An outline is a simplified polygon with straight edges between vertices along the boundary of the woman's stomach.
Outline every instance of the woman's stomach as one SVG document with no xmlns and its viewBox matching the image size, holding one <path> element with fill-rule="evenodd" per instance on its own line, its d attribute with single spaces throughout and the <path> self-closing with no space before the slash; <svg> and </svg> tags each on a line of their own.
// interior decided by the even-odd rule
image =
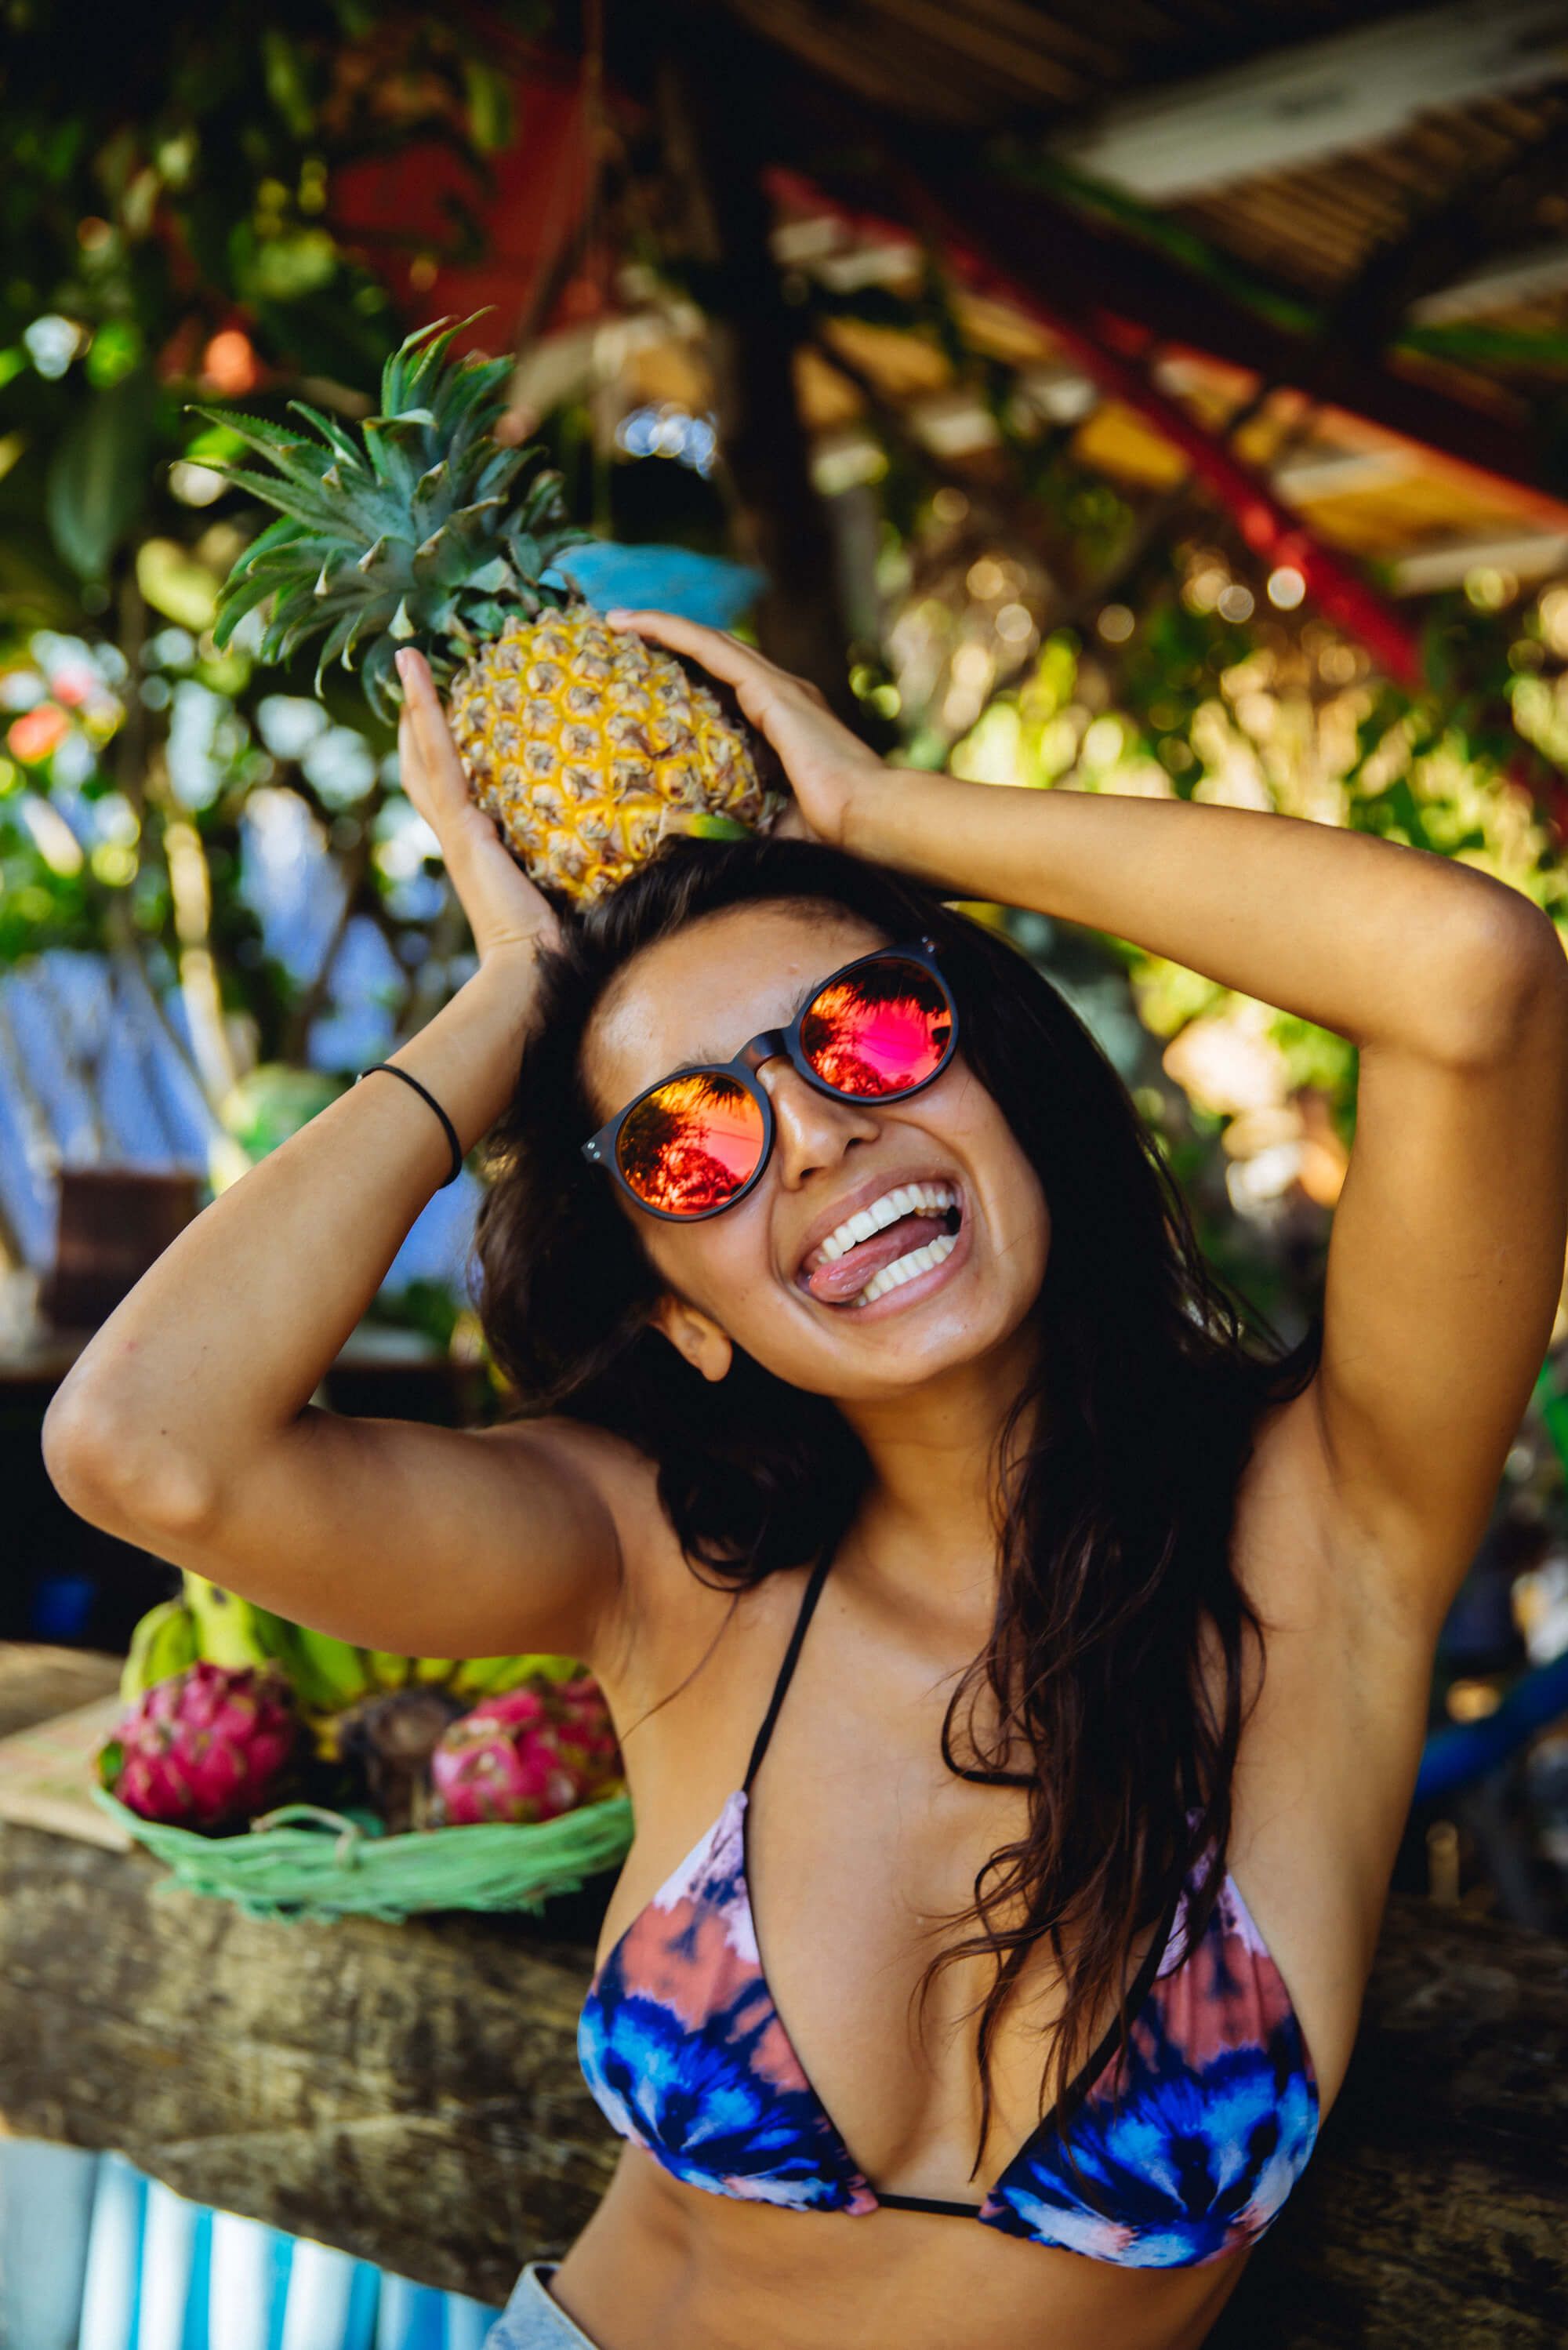
<svg viewBox="0 0 1568 2350">
<path fill-rule="evenodd" d="M 1099 2350 L 1198 2350 L 1239 2278 L 1246 2253 L 1181 2270 L 1132 2270 L 1012 2238 L 969 2219 L 888 2210 L 863 2216 L 795 2211 L 715 2195 L 671 2178 L 648 2153 L 627 2145 L 603 2201 L 551 2279 L 550 2292 L 599 2350 L 1075 2350 L 1091 2339 Z"/>
</svg>

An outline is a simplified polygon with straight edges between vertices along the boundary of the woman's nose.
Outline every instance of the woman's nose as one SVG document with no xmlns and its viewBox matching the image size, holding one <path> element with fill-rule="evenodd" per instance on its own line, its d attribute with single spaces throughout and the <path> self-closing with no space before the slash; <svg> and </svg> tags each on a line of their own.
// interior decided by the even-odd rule
<svg viewBox="0 0 1568 2350">
<path fill-rule="evenodd" d="M 805 1081 L 782 1055 L 764 1065 L 758 1076 L 768 1091 L 774 1113 L 780 1180 L 794 1189 L 811 1172 L 837 1164 L 855 1143 L 875 1139 L 879 1130 L 871 1106 L 822 1094 Z"/>
</svg>

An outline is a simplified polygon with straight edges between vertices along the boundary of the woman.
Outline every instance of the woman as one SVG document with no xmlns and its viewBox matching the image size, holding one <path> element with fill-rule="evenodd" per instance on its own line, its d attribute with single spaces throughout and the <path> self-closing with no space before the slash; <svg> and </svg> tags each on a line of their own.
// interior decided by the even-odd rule
<svg viewBox="0 0 1568 2350">
<path fill-rule="evenodd" d="M 601 1679 L 621 1734 L 639 1834 L 607 1915 L 580 2041 L 588 2083 L 627 2144 L 604 2201 L 558 2267 L 530 2262 L 492 2337 L 495 2350 L 571 2343 L 611 2350 L 1037 2350 L 1042 2342 L 1181 2350 L 1203 2341 L 1255 2241 L 1282 2209 L 1343 2080 L 1421 1743 L 1435 1636 L 1479 1536 L 1550 1332 L 1563 1265 L 1568 972 L 1552 925 L 1505 887 L 1427 854 L 1295 820 L 1191 804 L 996 790 L 882 767 L 797 682 L 725 636 L 649 613 L 615 616 L 729 681 L 790 773 L 803 841 L 678 847 L 564 933 L 469 797 L 423 661 L 404 654 L 403 772 L 472 922 L 478 972 L 394 1060 L 419 1085 L 357 1086 L 203 1211 L 93 1337 L 48 1414 L 48 1468 L 81 1514 L 285 1613 L 358 1642 L 417 1653 L 571 1652 Z M 1113 932 L 1352 1038 L 1362 1049 L 1357 1142 L 1333 1231 L 1322 1326 L 1290 1357 L 1250 1351 L 1123 1087 L 1050 987 L 942 899 L 998 899 Z M 534 1416 L 471 1432 L 327 1414 L 309 1400 L 450 1160 L 423 1087 L 467 1148 L 495 1126 L 502 1158 L 479 1237 L 486 1326 Z"/>
</svg>

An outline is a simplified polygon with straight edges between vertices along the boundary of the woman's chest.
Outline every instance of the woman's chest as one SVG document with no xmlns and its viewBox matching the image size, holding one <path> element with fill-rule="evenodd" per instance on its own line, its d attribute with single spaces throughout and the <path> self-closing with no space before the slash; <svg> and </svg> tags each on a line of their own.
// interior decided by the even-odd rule
<svg viewBox="0 0 1568 2350">
<path fill-rule="evenodd" d="M 1044 1950 L 1030 1952 L 1018 1991 L 995 2023 L 990 2055 L 992 2117 L 987 2153 L 971 2177 L 983 2111 L 977 2024 L 996 1972 L 996 1955 L 973 1910 L 982 1881 L 1001 1888 L 1007 1848 L 1022 1846 L 1030 1825 L 1023 1792 L 967 1784 L 940 1765 L 939 1716 L 928 1752 L 886 1746 L 879 1754 L 825 1731 L 813 1755 L 793 1738 L 753 1790 L 746 1835 L 748 1887 L 757 1946 L 772 1998 L 803 2069 L 861 2168 L 878 2189 L 980 2202 L 992 2178 L 1035 2125 L 1061 1988 Z M 1001 1918 L 1022 1916 L 1019 1903 L 1002 1901 Z"/>
<path fill-rule="evenodd" d="M 982 2111 L 976 2021 L 996 1975 L 993 1950 L 972 1913 L 979 1884 L 993 1894 L 1031 1827 L 1025 1790 L 968 1782 L 943 1761 L 943 1725 L 958 1679 L 906 1655 L 860 1653 L 848 1637 L 822 1644 L 802 1662 L 743 1805 L 732 1803 L 738 1766 L 726 1787 L 713 1765 L 743 1743 L 728 1729 L 686 1741 L 671 1707 L 633 1796 L 649 1823 L 676 1806 L 694 1829 L 693 1783 L 714 1826 L 680 1860 L 680 1835 L 655 1853 L 648 1831 L 610 1908 L 601 1950 L 635 1928 L 632 1970 L 685 1968 L 689 1949 L 701 1975 L 720 1941 L 725 1953 L 708 1991 L 688 1971 L 680 1991 L 684 2011 L 735 1996 L 737 1952 L 745 1952 L 747 2019 L 768 2010 L 855 2163 L 877 2188 L 980 2202 L 990 2176 L 1036 2123 L 1060 1985 L 1048 1952 L 1035 1950 L 994 2033 L 991 2055 L 992 2135 L 981 2173 L 971 2178 Z M 955 1759 L 972 1762 L 961 1705 L 954 1720 Z M 1002 1899 L 1000 1919 L 1023 1917 L 1021 1905 Z M 976 1947 L 936 1964 L 965 1939 Z"/>
</svg>

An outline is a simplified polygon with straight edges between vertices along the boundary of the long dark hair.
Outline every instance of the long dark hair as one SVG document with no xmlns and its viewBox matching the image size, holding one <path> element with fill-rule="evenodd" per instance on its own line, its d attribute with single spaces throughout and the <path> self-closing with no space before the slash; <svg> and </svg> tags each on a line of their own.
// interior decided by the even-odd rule
<svg viewBox="0 0 1568 2350">
<path fill-rule="evenodd" d="M 1068 2086 L 1098 2016 L 1113 1998 L 1125 2033 L 1131 1952 L 1143 1930 L 1168 1918 L 1184 1881 L 1212 1855 L 1189 1908 L 1189 1939 L 1200 1935 L 1223 1879 L 1242 1705 L 1243 1630 L 1262 1631 L 1230 1564 L 1233 1498 L 1262 1409 L 1306 1386 L 1317 1357 L 1321 1322 L 1290 1351 L 1262 1324 L 1266 1351 L 1254 1350 L 1243 1305 L 1203 1258 L 1181 1193 L 1118 1074 L 1055 988 L 1007 941 L 891 873 L 814 844 L 751 840 L 676 843 L 603 902 L 567 920 L 562 947 L 541 961 L 538 1018 L 512 1106 L 492 1134 L 493 1178 L 479 1215 L 474 1304 L 520 1412 L 566 1412 L 630 1437 L 658 1466 L 660 1500 L 690 1561 L 736 1590 L 818 1556 L 853 1520 L 871 1473 L 861 1445 L 832 1400 L 793 1388 L 737 1347 L 728 1378 L 708 1384 L 648 1324 L 660 1287 L 604 1176 L 582 1159 L 578 1144 L 601 1120 L 584 1092 L 579 1058 L 586 1027 L 611 977 L 639 950 L 705 915 L 761 899 L 854 913 L 894 941 L 930 934 L 960 1004 L 966 1061 L 1001 1107 L 1042 1183 L 1053 1225 L 1047 1268 L 1036 1304 L 1037 1367 L 1013 1402 L 995 1454 L 1001 1566 L 992 1636 L 953 1691 L 942 1727 L 943 1761 L 962 1775 L 1030 1789 L 1028 1831 L 986 1860 L 959 1924 L 973 1930 L 936 1953 L 918 1986 L 922 2001 L 940 1968 L 977 1952 L 995 1959 L 977 2037 L 982 2091 L 978 2170 L 991 2121 L 991 2058 L 1002 2010 L 1033 1945 L 1049 1937 L 1065 1996 L 1042 2089 Z M 1205 1617 L 1218 1633 L 1224 1687 L 1211 1705 L 1199 1665 Z M 981 1739 L 976 1707 L 988 1690 L 996 1732 Z"/>
</svg>

